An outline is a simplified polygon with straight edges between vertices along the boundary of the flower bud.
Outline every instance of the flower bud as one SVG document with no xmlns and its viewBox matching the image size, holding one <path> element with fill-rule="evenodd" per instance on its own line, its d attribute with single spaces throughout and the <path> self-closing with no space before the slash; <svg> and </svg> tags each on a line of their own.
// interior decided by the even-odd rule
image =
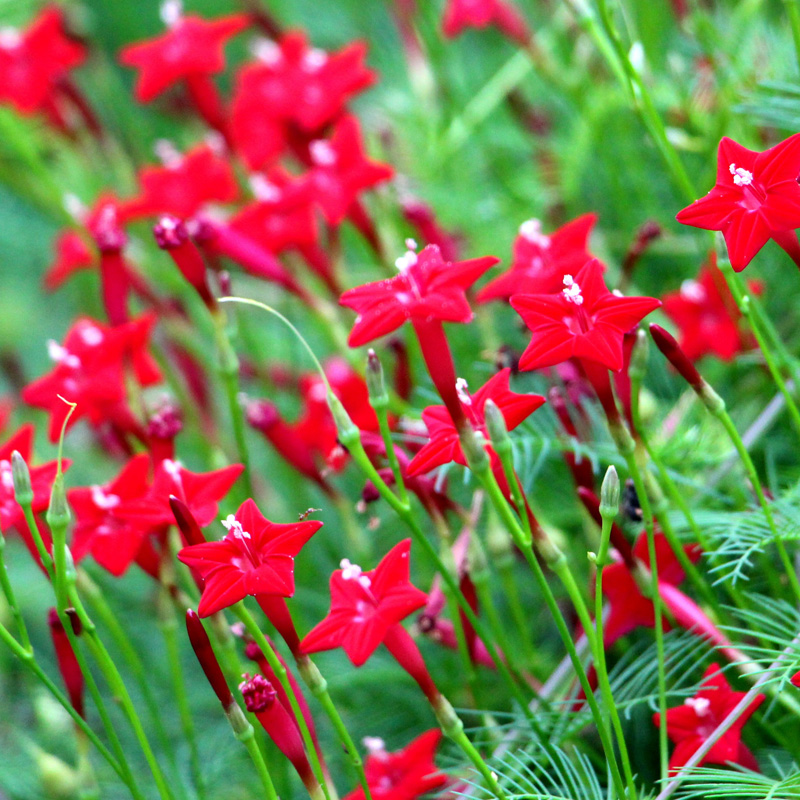
<svg viewBox="0 0 800 800">
<path fill-rule="evenodd" d="M 227 714 L 232 707 L 237 708 L 232 695 L 216 657 L 207 633 L 195 610 L 189 609 L 186 614 L 186 622 L 187 630 L 192 647 L 207 678 Z"/>
<path fill-rule="evenodd" d="M 621 494 L 621 490 L 619 478 L 615 467 L 612 464 L 607 470 L 602 483 L 601 490 L 600 513 L 603 518 L 614 519 L 618 513 Z"/>
<path fill-rule="evenodd" d="M 360 439 L 359 429 L 353 422 L 341 401 L 330 391 L 327 392 L 327 402 L 335 423 L 338 433 L 339 440 L 344 447 L 348 449 Z"/>
<path fill-rule="evenodd" d="M 56 475 L 53 485 L 49 506 L 46 513 L 46 521 L 49 527 L 54 530 L 66 530 L 70 523 L 71 517 L 66 495 L 65 484 L 63 473 L 59 471 Z"/>
<path fill-rule="evenodd" d="M 197 522 L 192 513 L 186 504 L 174 495 L 170 495 L 169 500 L 170 507 L 175 518 L 177 526 L 189 545 L 195 545 L 205 543 L 206 540 Z"/>
<path fill-rule="evenodd" d="M 14 492 L 16 500 L 21 506 L 27 506 L 32 504 L 33 500 L 33 494 L 29 469 L 24 459 L 20 453 L 15 450 L 11 456 L 11 467 Z"/>
<path fill-rule="evenodd" d="M 242 694 L 247 711 L 257 713 L 265 711 L 273 705 L 277 696 L 277 692 L 270 682 L 262 675 L 256 674 L 251 677 L 245 672 L 243 681 L 238 687 Z"/>
<path fill-rule="evenodd" d="M 368 352 L 368 358 L 366 374 L 366 381 L 369 395 L 370 403 L 374 409 L 379 410 L 387 408 L 389 400 L 385 385 L 384 374 L 381 363 L 374 350 L 370 348 Z"/>
<path fill-rule="evenodd" d="M 491 398 L 486 400 L 484 407 L 484 416 L 487 430 L 492 444 L 497 453 L 501 455 L 511 452 L 511 442 L 508 432 L 504 416 L 495 402 Z"/>
</svg>

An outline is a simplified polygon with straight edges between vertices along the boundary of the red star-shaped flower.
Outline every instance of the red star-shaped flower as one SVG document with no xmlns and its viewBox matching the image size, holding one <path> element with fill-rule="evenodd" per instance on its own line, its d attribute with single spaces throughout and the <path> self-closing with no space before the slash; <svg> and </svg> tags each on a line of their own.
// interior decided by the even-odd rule
<svg viewBox="0 0 800 800">
<path fill-rule="evenodd" d="M 309 152 L 313 165 L 308 177 L 314 189 L 314 199 L 320 206 L 327 222 L 332 225 L 341 224 L 361 192 L 393 177 L 394 171 L 390 166 L 367 160 L 364 152 L 359 123 L 355 117 L 348 115 L 339 120 L 331 139 L 314 139 L 309 146 Z"/>
<path fill-rule="evenodd" d="M 95 427 L 107 421 L 127 429 L 133 414 L 127 406 L 124 365 L 129 360 L 136 378 L 142 387 L 159 382 L 161 378 L 157 365 L 148 351 L 149 337 L 156 320 L 155 315 L 144 315 L 121 326 L 108 327 L 88 318 L 79 319 L 68 332 L 62 346 L 51 340 L 48 344 L 49 355 L 57 364 L 52 371 L 25 387 L 22 393 L 23 400 L 30 405 L 48 410 L 51 414 L 49 432 L 51 442 L 57 440 L 69 409 L 58 395 L 78 404 L 69 421 L 69 426 L 85 415 Z"/>
<path fill-rule="evenodd" d="M 666 294 L 663 301 L 664 312 L 680 329 L 680 346 L 688 358 L 694 361 L 707 354 L 713 354 L 724 360 L 730 360 L 747 347 L 738 323 L 741 315 L 723 275 L 717 266 L 716 255 L 712 253 L 709 259 L 702 268 L 696 280 L 687 280 L 683 282 L 679 291 Z M 761 292 L 761 286 L 754 281 L 749 288 L 757 294 Z"/>
<path fill-rule="evenodd" d="M 676 771 L 686 764 L 733 708 L 745 697 L 745 692 L 734 692 L 716 664 L 711 664 L 705 673 L 701 688 L 695 696 L 686 700 L 683 705 L 667 709 L 667 733 L 676 746 L 669 763 L 670 771 Z M 741 733 L 743 726 L 764 700 L 766 695 L 758 694 L 730 727 L 715 743 L 699 762 L 698 766 L 705 764 L 727 765 L 731 761 L 752 770 L 758 771 L 758 764 L 750 751 L 741 741 Z M 656 726 L 660 725 L 660 713 L 655 713 L 652 720 Z"/>
<path fill-rule="evenodd" d="M 497 373 L 472 396 L 462 386 L 460 390 L 464 412 L 474 429 L 488 437 L 484 415 L 484 408 L 487 400 L 493 400 L 502 413 L 508 429 L 512 430 L 544 403 L 546 398 L 533 394 L 517 394 L 509 390 L 510 367 Z M 413 459 L 408 468 L 410 476 L 425 473 L 443 464 L 454 462 L 466 466 L 466 461 L 460 442 L 458 432 L 445 406 L 432 406 L 425 409 L 422 414 L 430 439 Z"/>
<path fill-rule="evenodd" d="M 425 604 L 428 595 L 412 585 L 409 579 L 409 557 L 411 542 L 408 538 L 392 548 L 373 571 L 365 572 L 345 559 L 331 577 L 331 605 L 328 617 L 310 631 L 301 643 L 301 651 L 309 653 L 342 647 L 355 666 L 362 666 L 383 640 L 391 628 Z"/>
<path fill-rule="evenodd" d="M 140 454 L 129 460 L 115 479 L 107 484 L 72 489 L 66 495 L 76 518 L 71 549 L 76 562 L 90 554 L 103 567 L 116 576 L 122 575 L 135 559 L 149 528 L 148 524 L 137 524 L 118 515 L 118 510 L 125 504 L 145 496 L 149 489 L 150 457 L 146 454 Z"/>
<path fill-rule="evenodd" d="M 93 266 L 96 261 L 96 257 L 80 234 L 73 230 L 67 229 L 58 234 L 54 244 L 56 258 L 45 274 L 43 280 L 45 288 L 49 291 L 55 290 L 76 272 Z"/>
<path fill-rule="evenodd" d="M 340 304 L 355 310 L 358 315 L 348 340 L 351 347 L 363 345 L 398 328 L 408 319 L 433 320 L 466 323 L 472 320 L 473 314 L 465 295 L 466 290 L 487 270 L 500 260 L 491 256 L 453 263 L 445 262 L 438 247 L 430 244 L 418 254 L 410 250 L 396 262 L 401 273 L 389 279 L 367 284 L 344 292 L 340 299 Z"/>
<path fill-rule="evenodd" d="M 621 561 L 603 569 L 603 594 L 607 598 L 610 608 L 610 613 L 603 627 L 604 641 L 607 648 L 620 638 L 638 627 L 655 627 L 653 602 L 641 593 L 628 565 Z M 657 533 L 655 539 L 659 581 L 661 585 L 677 586 L 682 582 L 685 576 L 682 568 L 663 534 Z M 647 565 L 651 565 L 646 535 L 642 532 L 633 549 L 633 557 Z M 697 546 L 691 545 L 685 548 L 687 554 L 693 562 L 700 558 L 701 552 Z"/>
<path fill-rule="evenodd" d="M 539 220 L 529 219 L 521 225 L 513 246 L 513 259 L 511 269 L 489 282 L 477 295 L 478 302 L 486 302 L 497 299 L 508 300 L 513 294 L 553 294 L 563 290 L 563 279 L 566 274 L 575 275 L 586 262 L 592 258 L 588 250 L 588 240 L 597 218 L 596 214 L 586 214 L 568 223 L 549 235 L 543 234 Z"/>
<path fill-rule="evenodd" d="M 321 527 L 322 523 L 317 521 L 304 521 L 288 524 L 277 524 L 266 519 L 259 511 L 253 500 L 247 499 L 234 515 L 229 515 L 223 523 L 228 532 L 222 540 L 189 546 L 180 551 L 179 559 L 198 572 L 204 580 L 203 594 L 198 609 L 200 617 L 209 616 L 251 595 L 265 594 L 289 597 L 294 594 L 294 558 L 312 535 Z"/>
<path fill-rule="evenodd" d="M 365 773 L 372 797 L 376 800 L 413 800 L 443 787 L 448 781 L 447 776 L 438 770 L 434 762 L 434 757 L 442 735 L 441 731 L 437 729 L 425 732 L 411 742 L 404 749 L 391 753 L 386 751 L 383 741 L 372 737 L 365 738 L 364 742 L 369 751 L 364 766 Z M 364 790 L 359 787 L 344 798 L 344 800 L 364 800 Z"/>
<path fill-rule="evenodd" d="M 174 496 L 183 502 L 200 527 L 204 527 L 214 520 L 218 512 L 219 503 L 226 495 L 243 470 L 243 465 L 236 464 L 206 473 L 195 473 L 188 470 L 177 461 L 164 459 L 155 466 L 153 484 L 145 497 L 120 504 L 117 515 L 136 524 L 155 527 L 174 523 L 174 516 L 169 502 L 170 496 Z"/>
<path fill-rule="evenodd" d="M 86 48 L 66 36 L 64 29 L 63 12 L 55 6 L 49 6 L 43 10 L 26 31 L 19 32 L 11 28 L 4 28 L 0 36 L 0 102 L 6 101 L 22 114 L 30 114 L 43 109 L 51 103 L 59 80 L 71 69 L 82 63 L 86 56 Z"/>
<path fill-rule="evenodd" d="M 375 74 L 364 65 L 367 47 L 363 42 L 355 42 L 333 54 L 310 47 L 304 32 L 292 31 L 283 36 L 278 43 L 264 40 L 256 47 L 257 62 L 242 69 L 237 77 L 232 106 L 232 130 L 235 143 L 252 170 L 262 168 L 279 156 L 291 140 L 305 142 L 323 135 L 325 127 L 336 120 L 344 111 L 349 100 L 375 81 Z"/>
<path fill-rule="evenodd" d="M 800 134 L 795 134 L 772 148 L 760 153 L 743 147 L 727 137 L 722 138 L 719 147 L 716 185 L 709 193 L 678 213 L 677 220 L 684 224 L 708 230 L 721 231 L 725 238 L 732 267 L 737 271 L 743 270 L 771 237 L 781 243 L 786 233 L 800 227 L 800 187 L 796 181 L 800 172 Z M 797 248 L 796 236 L 793 242 L 789 247 Z"/>
<path fill-rule="evenodd" d="M 120 54 L 120 63 L 139 70 L 135 88 L 136 99 L 140 102 L 149 102 L 168 88 L 180 81 L 221 72 L 225 67 L 224 48 L 228 40 L 249 26 L 249 18 L 245 15 L 233 15 L 213 20 L 207 20 L 195 15 L 178 15 L 169 30 L 161 36 L 125 47 Z"/>
<path fill-rule="evenodd" d="M 449 0 L 442 22 L 443 33 L 449 38 L 454 38 L 470 27 L 481 29 L 494 25 L 512 40 L 524 46 L 529 43 L 531 36 L 529 28 L 523 16 L 514 4 L 505 0 Z"/>
<path fill-rule="evenodd" d="M 621 369 L 623 362 L 623 336 L 646 315 L 662 304 L 658 299 L 643 297 L 621 297 L 610 292 L 604 284 L 601 264 L 596 258 L 585 264 L 574 276 L 565 275 L 563 279 L 563 291 L 555 295 L 514 295 L 510 301 L 533 334 L 533 338 L 520 359 L 520 368 L 526 370 L 557 365 L 573 356 L 599 363 L 615 371 Z"/>
<path fill-rule="evenodd" d="M 204 205 L 211 202 L 226 203 L 237 200 L 239 192 L 234 173 L 228 161 L 216 152 L 210 145 L 204 144 L 194 148 L 183 155 L 176 152 L 167 152 L 164 166 L 152 166 L 144 168 L 139 175 L 141 190 L 139 196 L 127 204 L 128 211 L 139 215 L 172 214 L 183 219 L 194 216 Z"/>
</svg>

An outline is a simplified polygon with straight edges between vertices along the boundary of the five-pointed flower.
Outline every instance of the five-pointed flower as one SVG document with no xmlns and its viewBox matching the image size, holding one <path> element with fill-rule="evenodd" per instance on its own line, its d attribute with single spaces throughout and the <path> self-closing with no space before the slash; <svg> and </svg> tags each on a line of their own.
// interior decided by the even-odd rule
<svg viewBox="0 0 800 800">
<path fill-rule="evenodd" d="M 407 616 L 425 605 L 427 594 L 412 585 L 409 579 L 409 557 L 411 540 L 402 541 L 389 551 L 374 570 L 363 572 L 359 566 L 352 564 L 346 559 L 341 562 L 341 568 L 333 573 L 330 580 L 331 604 L 328 616 L 307 634 L 301 643 L 301 651 L 309 653 L 342 647 L 355 666 L 362 666 L 384 639 L 387 633 Z"/>
<path fill-rule="evenodd" d="M 796 181 L 800 172 L 800 134 L 796 134 L 764 152 L 751 151 L 725 136 L 719 143 L 716 185 L 709 193 L 678 213 L 677 220 L 684 224 L 704 229 L 723 232 L 732 266 L 737 272 L 743 270 L 771 237 L 791 252 L 797 249 L 797 240 L 790 232 L 800 226 L 800 187 Z"/>
<path fill-rule="evenodd" d="M 116 576 L 122 575 L 134 560 L 149 529 L 147 523 L 137 523 L 119 515 L 119 509 L 123 504 L 143 497 L 149 489 L 150 457 L 146 454 L 140 454 L 129 460 L 116 478 L 107 484 L 71 489 L 66 495 L 76 518 L 71 549 L 76 562 L 90 554 L 103 567 Z"/>
<path fill-rule="evenodd" d="M 333 122 L 343 113 L 350 98 L 373 83 L 376 75 L 365 66 L 366 44 L 357 41 L 333 54 L 310 46 L 304 32 L 290 31 L 277 42 L 262 40 L 255 48 L 257 62 L 241 70 L 237 77 L 232 106 L 232 129 L 235 144 L 252 170 L 268 165 L 281 154 L 287 145 L 297 140 L 303 142 L 324 135 L 324 128 Z"/>
<path fill-rule="evenodd" d="M 126 401 L 125 364 L 131 363 L 136 379 L 142 387 L 159 382 L 161 375 L 148 349 L 150 333 L 156 321 L 155 315 L 145 315 L 128 323 L 112 328 L 88 318 L 78 319 L 68 333 L 62 346 L 51 340 L 48 344 L 49 354 L 56 364 L 51 372 L 26 386 L 22 393 L 23 400 L 30 405 L 46 409 L 50 412 L 49 434 L 51 441 L 57 441 L 62 425 L 70 409 L 58 396 L 78 404 L 69 420 L 69 426 L 85 415 L 94 427 L 106 422 L 120 426 L 123 432 L 130 432 L 133 418 Z"/>
<path fill-rule="evenodd" d="M 389 279 L 363 285 L 344 292 L 339 300 L 341 304 L 356 311 L 358 315 L 348 340 L 350 347 L 357 347 L 395 330 L 408 320 L 455 322 L 464 323 L 471 321 L 473 314 L 465 295 L 466 290 L 482 275 L 500 260 L 491 256 L 451 263 L 444 261 L 438 246 L 430 245 L 417 254 L 411 250 L 397 260 L 399 274 Z"/>
<path fill-rule="evenodd" d="M 481 29 L 493 25 L 502 31 L 507 37 L 524 46 L 528 44 L 531 36 L 529 28 L 524 18 L 516 6 L 506 0 L 449 0 L 442 23 L 444 35 L 450 38 L 458 36 L 468 27 Z"/>
<path fill-rule="evenodd" d="M 420 735 L 399 751 L 387 752 L 383 740 L 373 737 L 365 737 L 364 743 L 368 751 L 364 766 L 365 775 L 372 795 L 377 800 L 412 800 L 440 789 L 448 782 L 448 777 L 435 766 L 434 757 L 442 735 L 441 730 L 433 729 Z M 343 800 L 363 800 L 364 796 L 363 788 L 359 787 L 347 795 Z"/>
<path fill-rule="evenodd" d="M 623 366 L 623 335 L 649 313 L 661 305 L 659 300 L 646 297 L 623 297 L 610 292 L 604 284 L 601 264 L 596 258 L 585 264 L 574 276 L 566 275 L 563 279 L 563 290 L 557 295 L 514 295 L 510 301 L 534 336 L 520 359 L 520 368 L 527 370 L 553 366 L 574 357 L 596 362 L 616 371 Z"/>
<path fill-rule="evenodd" d="M 684 704 L 667 710 L 667 733 L 676 746 L 669 763 L 670 770 L 675 771 L 683 767 L 707 740 L 711 734 L 741 700 L 746 693 L 733 691 L 717 665 L 712 663 L 706 671 L 699 691 L 695 696 L 686 700 Z M 725 765 L 732 761 L 752 770 L 758 770 L 757 762 L 750 751 L 741 741 L 741 733 L 743 726 L 764 700 L 766 696 L 760 693 L 701 759 L 697 765 L 716 764 Z M 653 724 L 660 725 L 660 713 L 654 713 Z"/>
<path fill-rule="evenodd" d="M 529 219 L 522 224 L 513 245 L 513 259 L 511 269 L 488 283 L 477 295 L 478 302 L 486 302 L 497 299 L 508 300 L 513 294 L 553 294 L 563 290 L 563 279 L 566 274 L 575 275 L 592 256 L 588 250 L 588 240 L 597 218 L 596 214 L 586 214 L 571 221 L 550 234 L 544 234 L 539 219 Z"/>
<path fill-rule="evenodd" d="M 250 595 L 264 594 L 291 597 L 294 592 L 294 559 L 308 539 L 323 525 L 317 521 L 304 521 L 287 524 L 272 523 L 263 516 L 252 499 L 247 499 L 234 515 L 230 515 L 222 523 L 228 531 L 222 540 L 189 546 L 181 550 L 178 556 L 181 561 L 198 572 L 204 580 L 203 594 L 198 609 L 199 616 L 205 617 L 230 606 Z"/>
<path fill-rule="evenodd" d="M 460 395 L 465 414 L 474 429 L 488 437 L 484 415 L 484 408 L 487 400 L 492 399 L 503 414 L 508 430 L 514 429 L 546 401 L 541 395 L 513 393 L 509 388 L 510 368 L 505 368 L 496 374 L 473 395 L 469 394 L 464 385 L 460 386 Z M 466 460 L 460 443 L 459 434 L 445 406 L 430 406 L 421 413 L 430 438 L 409 464 L 408 471 L 411 476 L 427 472 L 436 467 L 451 462 L 466 465 Z"/>
<path fill-rule="evenodd" d="M 177 15 L 173 25 L 163 35 L 125 47 L 120 54 L 121 64 L 139 69 L 134 92 L 137 100 L 144 103 L 152 100 L 168 88 L 180 81 L 221 72 L 225 67 L 224 47 L 228 40 L 246 28 L 249 22 L 247 15 L 233 15 L 213 20 L 207 20 L 195 15 Z"/>
<path fill-rule="evenodd" d="M 63 12 L 54 5 L 44 9 L 25 31 L 19 32 L 12 28 L 3 28 L 0 34 L 0 102 L 9 102 L 21 114 L 31 114 L 52 105 L 59 80 L 71 69 L 82 63 L 86 56 L 86 49 L 83 45 L 68 38 L 64 30 Z"/>
<path fill-rule="evenodd" d="M 746 348 L 745 340 L 738 323 L 741 315 L 723 275 L 716 262 L 716 255 L 712 253 L 695 280 L 684 280 L 679 291 L 668 293 L 663 300 L 664 312 L 680 329 L 679 345 L 689 359 L 695 361 L 707 354 L 713 354 L 724 360 L 729 360 Z M 750 290 L 760 294 L 761 286 L 755 282 L 750 282 Z"/>
<path fill-rule="evenodd" d="M 364 153 L 359 122 L 355 116 L 347 115 L 339 121 L 330 139 L 316 139 L 309 144 L 309 152 L 313 166 L 308 177 L 314 189 L 314 199 L 320 206 L 327 222 L 332 225 L 340 224 L 361 192 L 393 177 L 394 171 L 390 166 L 368 160 Z"/>
<path fill-rule="evenodd" d="M 183 219 L 194 216 L 204 205 L 211 202 L 228 203 L 237 199 L 239 192 L 232 166 L 209 145 L 203 144 L 192 149 L 183 155 L 165 149 L 165 162 L 163 166 L 147 166 L 139 173 L 140 195 L 127 203 L 127 212 L 139 215 L 172 214 Z"/>
</svg>

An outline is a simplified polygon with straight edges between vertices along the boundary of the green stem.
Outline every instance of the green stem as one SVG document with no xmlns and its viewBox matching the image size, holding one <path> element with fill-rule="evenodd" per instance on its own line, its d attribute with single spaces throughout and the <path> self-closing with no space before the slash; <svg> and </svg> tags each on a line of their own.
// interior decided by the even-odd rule
<svg viewBox="0 0 800 800">
<path fill-rule="evenodd" d="M 363 791 L 366 800 L 372 800 L 371 790 L 365 774 L 361 756 L 327 690 L 327 683 L 311 659 L 307 656 L 301 656 L 297 661 L 299 671 L 304 681 L 314 695 L 319 701 L 331 722 L 356 774 Z"/>
<path fill-rule="evenodd" d="M 216 343 L 219 355 L 219 369 L 223 382 L 233 428 L 239 459 L 244 466 L 244 470 L 242 475 L 248 497 L 252 497 L 254 493 L 253 489 L 249 455 L 245 433 L 245 425 L 244 414 L 239 401 L 239 361 L 227 332 L 225 314 L 221 311 L 212 312 Z"/>
<path fill-rule="evenodd" d="M 32 647 L 28 633 L 20 607 L 17 600 L 5 566 L 4 554 L 6 542 L 1 530 L 0 532 L 0 587 L 8 603 L 24 649 L 29 652 L 32 652 Z"/>
<path fill-rule="evenodd" d="M 23 647 L 1 623 L 0 626 L 0 639 L 22 663 L 45 687 L 70 716 L 74 722 L 121 779 L 128 787 L 133 797 L 139 800 L 143 800 L 143 796 L 137 787 L 129 771 L 124 768 L 115 758 L 73 706 L 69 700 L 42 669 L 36 661 L 33 652 Z"/>
<path fill-rule="evenodd" d="M 278 680 L 283 687 L 289 700 L 292 711 L 300 731 L 315 777 L 320 784 L 328 800 L 330 796 L 324 777 L 318 754 L 292 685 L 288 678 L 287 671 L 270 644 L 242 601 L 231 608 L 241 621 L 260 649 Z"/>
<path fill-rule="evenodd" d="M 237 739 L 244 744 L 259 776 L 266 800 L 279 800 L 265 760 L 256 740 L 253 726 L 245 716 L 238 704 L 234 701 L 225 711 L 232 728 Z"/>
</svg>

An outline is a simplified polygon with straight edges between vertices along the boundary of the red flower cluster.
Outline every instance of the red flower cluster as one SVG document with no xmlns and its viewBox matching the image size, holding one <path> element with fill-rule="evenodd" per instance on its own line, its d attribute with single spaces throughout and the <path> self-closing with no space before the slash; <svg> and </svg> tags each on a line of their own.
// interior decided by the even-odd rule
<svg viewBox="0 0 800 800">
<path fill-rule="evenodd" d="M 442 23 L 442 29 L 445 35 L 450 38 L 458 36 L 468 27 L 482 29 L 491 25 L 495 26 L 509 38 L 524 47 L 529 43 L 531 35 L 528 25 L 517 7 L 507 0 L 448 0 Z"/>
</svg>

